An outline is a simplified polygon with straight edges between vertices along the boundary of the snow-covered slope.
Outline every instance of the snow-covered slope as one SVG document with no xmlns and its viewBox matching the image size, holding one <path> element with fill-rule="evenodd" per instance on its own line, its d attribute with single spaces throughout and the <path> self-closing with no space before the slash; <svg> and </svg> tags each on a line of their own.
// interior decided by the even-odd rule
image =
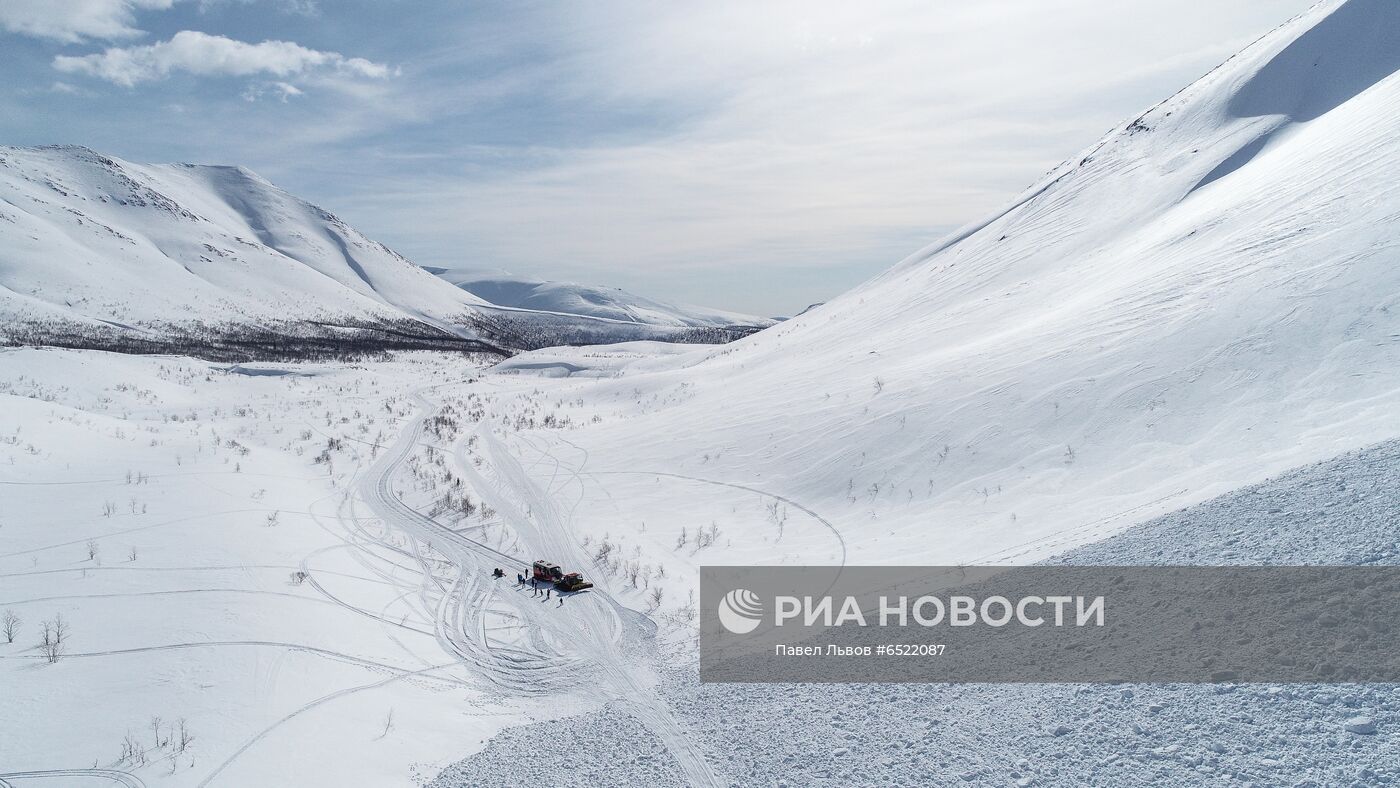
<svg viewBox="0 0 1400 788">
<path fill-rule="evenodd" d="M 750 338 L 707 354 L 675 356 L 673 370 L 577 384 L 582 397 L 610 405 L 613 417 L 571 436 L 598 469 L 652 469 L 754 485 L 819 510 L 843 536 L 851 561 L 1026 560 L 1312 461 L 1400 434 L 1400 140 L 1400 4 L 1390 0 L 1323 3 L 1252 45 L 1213 72 L 1057 168 L 1003 212 L 915 255 L 849 294 Z M 550 371 L 590 367 L 590 358 L 552 358 Z M 614 499 L 644 493 L 611 487 Z"/>
<path fill-rule="evenodd" d="M 284 356 L 316 355 L 339 343 L 369 349 L 478 347 L 478 340 L 507 349 L 636 340 L 723 342 L 754 332 L 776 321 L 651 301 L 614 290 L 509 277 L 473 278 L 455 270 L 437 277 L 320 209 L 240 167 L 133 164 L 70 145 L 0 149 L 0 344 L 29 343 L 234 356 L 255 345 L 266 356 L 294 341 Z M 472 293 L 489 290 L 489 301 Z M 344 326 L 356 327 L 348 340 Z"/>
<path fill-rule="evenodd" d="M 716 328 L 763 328 L 777 323 L 774 319 L 654 300 L 618 289 L 561 281 L 547 281 L 499 270 L 426 268 L 430 272 L 493 305 L 510 309 L 570 315 L 601 320 L 661 327 Z"/>
<path fill-rule="evenodd" d="M 482 301 L 439 280 L 327 212 L 293 196 L 247 170 L 235 167 L 131 164 L 76 146 L 0 149 L 0 313 L 11 333 L 38 325 L 49 331 L 101 328 L 156 333 L 198 325 L 222 331 L 242 326 L 360 322 L 428 327 L 451 336 L 470 336 L 471 310 Z"/>
</svg>

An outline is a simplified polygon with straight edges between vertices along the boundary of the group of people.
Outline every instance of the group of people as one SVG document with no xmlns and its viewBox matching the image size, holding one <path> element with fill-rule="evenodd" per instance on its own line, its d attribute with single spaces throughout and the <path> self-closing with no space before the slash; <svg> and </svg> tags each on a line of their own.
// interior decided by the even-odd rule
<svg viewBox="0 0 1400 788">
<path fill-rule="evenodd" d="M 532 589 L 533 596 L 542 596 L 546 599 L 552 598 L 553 585 L 547 582 L 542 582 L 533 577 L 517 572 L 516 579 L 516 585 L 523 587 L 527 585 Z M 504 573 L 499 567 L 493 571 L 493 576 L 497 578 L 503 577 Z M 562 606 L 564 598 L 562 592 L 558 599 L 558 604 Z"/>
</svg>

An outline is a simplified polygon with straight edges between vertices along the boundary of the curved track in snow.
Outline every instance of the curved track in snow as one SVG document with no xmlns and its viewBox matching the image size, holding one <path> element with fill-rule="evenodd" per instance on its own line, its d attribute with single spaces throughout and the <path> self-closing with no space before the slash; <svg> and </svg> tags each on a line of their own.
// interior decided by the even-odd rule
<svg viewBox="0 0 1400 788">
<path fill-rule="evenodd" d="M 674 478 L 694 482 L 737 489 L 780 501 L 806 514 L 821 524 L 833 535 L 840 547 L 840 555 L 839 566 L 845 567 L 847 560 L 847 547 L 844 537 L 834 525 L 815 511 L 788 497 L 746 485 L 669 472 L 651 471 L 615 471 L 590 471 L 589 475 L 644 475 Z"/>
<path fill-rule="evenodd" d="M 116 784 L 130 788 L 146 788 L 145 783 L 134 775 L 123 771 L 107 769 L 70 769 L 66 770 L 31 771 L 6 773 L 0 775 L 0 788 L 22 788 L 29 780 L 39 780 L 42 784 L 72 786 L 72 782 L 51 783 L 54 780 L 69 780 L 73 778 L 86 778 L 96 780 L 105 780 L 108 785 Z"/>
<path fill-rule="evenodd" d="M 692 786 L 719 786 L 721 781 L 643 676 L 646 669 L 640 659 L 624 652 L 648 641 L 652 631 L 641 616 L 621 606 L 601 588 L 546 601 L 508 580 L 491 578 L 492 568 L 528 571 L 530 560 L 452 529 L 406 504 L 394 490 L 395 477 L 420 443 L 426 425 L 439 408 L 425 398 L 426 389 L 415 396 L 421 412 L 358 480 L 358 494 L 385 523 L 409 536 L 416 551 L 429 545 L 451 563 L 447 578 L 437 578 L 441 570 L 420 559 L 424 571 L 420 594 L 435 612 L 437 641 L 476 677 L 502 690 L 528 695 L 570 693 L 600 702 L 620 702 L 663 742 Z M 477 467 L 460 440 L 453 454 L 459 471 L 477 494 L 509 523 L 521 545 L 566 565 L 585 565 L 586 560 L 566 529 L 566 519 L 547 492 L 537 487 L 513 455 L 480 423 L 474 434 L 481 439 L 487 471 Z M 501 632 L 514 633 L 515 639 L 501 639 Z"/>
</svg>

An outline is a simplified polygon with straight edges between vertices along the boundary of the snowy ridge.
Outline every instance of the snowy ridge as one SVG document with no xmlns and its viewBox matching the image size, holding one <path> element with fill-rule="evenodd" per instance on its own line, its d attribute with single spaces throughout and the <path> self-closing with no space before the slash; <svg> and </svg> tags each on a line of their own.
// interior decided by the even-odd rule
<svg viewBox="0 0 1400 788">
<path fill-rule="evenodd" d="M 57 316 L 139 326 L 200 320 L 209 323 L 345 317 L 386 318 L 412 317 L 448 329 L 464 324 L 463 315 L 480 300 L 436 280 L 381 244 L 368 239 L 332 215 L 298 199 L 243 168 L 184 165 L 135 165 L 76 147 L 0 148 L 0 235 L 0 283 L 4 288 L 0 309 L 14 318 Z"/>
<path fill-rule="evenodd" d="M 727 341 L 770 325 L 774 321 L 694 308 L 680 308 L 600 288 L 510 280 L 537 293 L 497 306 L 419 267 L 325 211 L 290 194 L 244 168 L 180 164 L 137 165 L 72 146 L 0 149 L 0 314 L 6 318 L 2 339 L 8 343 L 55 343 L 150 352 L 185 352 L 233 336 L 232 344 L 277 345 L 286 334 L 333 345 L 341 327 L 351 326 L 357 341 L 375 347 L 449 348 L 455 340 L 469 347 L 521 348 L 631 340 Z M 507 280 L 497 280 L 496 296 L 508 297 Z"/>
</svg>

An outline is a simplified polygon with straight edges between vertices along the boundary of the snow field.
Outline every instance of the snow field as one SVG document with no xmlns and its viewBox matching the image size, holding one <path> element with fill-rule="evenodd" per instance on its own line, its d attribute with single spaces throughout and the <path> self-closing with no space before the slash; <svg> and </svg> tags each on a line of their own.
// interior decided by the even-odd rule
<svg viewBox="0 0 1400 788">
<path fill-rule="evenodd" d="M 0 684 L 8 713 L 0 716 L 0 776 L 15 786 L 86 778 L 71 770 L 119 770 L 144 785 L 411 784 L 410 765 L 425 779 L 508 724 L 587 709 L 563 696 L 542 704 L 526 696 L 500 707 L 498 689 L 472 675 L 440 648 L 434 629 L 438 616 L 413 591 L 425 582 L 420 567 L 400 552 L 408 543 L 351 502 L 346 492 L 369 447 L 356 441 L 397 433 L 412 410 L 400 381 L 449 380 L 471 373 L 471 366 L 443 358 L 417 358 L 374 370 L 344 365 L 264 366 L 233 373 L 225 366 L 183 359 L 24 349 L 0 353 L 0 470 L 0 608 L 20 616 L 15 643 L 0 642 Z M 37 647 L 43 622 L 60 616 L 68 627 L 59 660 L 50 665 Z M 194 739 L 179 753 L 171 732 L 183 718 Z M 141 754 L 121 758 L 128 733 Z"/>
</svg>

